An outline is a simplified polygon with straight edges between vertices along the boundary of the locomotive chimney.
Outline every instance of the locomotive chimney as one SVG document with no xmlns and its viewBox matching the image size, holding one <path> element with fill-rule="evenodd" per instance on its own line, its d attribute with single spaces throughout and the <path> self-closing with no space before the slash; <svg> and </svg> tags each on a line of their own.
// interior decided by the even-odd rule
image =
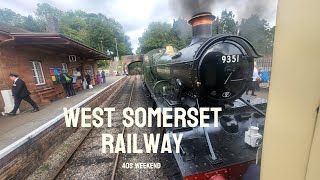
<svg viewBox="0 0 320 180">
<path fill-rule="evenodd" d="M 204 39 L 208 38 L 212 36 L 212 26 L 213 20 L 216 18 L 209 12 L 203 12 L 193 16 L 189 21 L 189 25 L 190 23 L 192 26 L 192 40 L 191 44 L 192 44 L 200 40 L 200 39 Z"/>
</svg>

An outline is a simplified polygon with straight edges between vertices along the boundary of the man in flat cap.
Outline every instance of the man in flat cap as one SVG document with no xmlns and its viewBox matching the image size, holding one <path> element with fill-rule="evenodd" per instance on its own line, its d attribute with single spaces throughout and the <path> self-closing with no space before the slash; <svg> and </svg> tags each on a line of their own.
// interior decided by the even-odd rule
<svg viewBox="0 0 320 180">
<path fill-rule="evenodd" d="M 24 81 L 20 79 L 18 75 L 14 73 L 10 73 L 9 78 L 13 81 L 12 92 L 13 95 L 15 100 L 14 109 L 9 113 L 6 114 L 12 116 L 16 115 L 16 111 L 17 111 L 20 105 L 22 100 L 24 100 L 31 104 L 33 108 L 33 112 L 39 111 L 39 108 L 36 103 L 32 100 L 30 96 L 30 92 L 28 90 Z"/>
</svg>

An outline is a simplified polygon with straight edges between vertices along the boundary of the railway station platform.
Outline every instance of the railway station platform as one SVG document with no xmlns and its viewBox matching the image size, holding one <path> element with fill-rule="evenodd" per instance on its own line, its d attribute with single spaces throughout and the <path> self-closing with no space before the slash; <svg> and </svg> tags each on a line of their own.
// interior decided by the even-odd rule
<svg viewBox="0 0 320 180">
<path fill-rule="evenodd" d="M 100 84 L 93 87 L 95 88 L 88 90 L 83 90 L 78 92 L 76 96 L 72 96 L 71 98 L 60 99 L 53 102 L 47 105 L 41 106 L 39 112 L 32 113 L 29 111 L 23 112 L 14 116 L 0 116 L 0 151 L 6 147 L 39 127 L 62 113 L 63 113 L 63 106 L 68 108 L 72 107 L 81 102 L 92 95 L 98 92 L 110 84 L 116 81 L 123 76 L 110 76 L 106 78 L 106 83 Z"/>
</svg>

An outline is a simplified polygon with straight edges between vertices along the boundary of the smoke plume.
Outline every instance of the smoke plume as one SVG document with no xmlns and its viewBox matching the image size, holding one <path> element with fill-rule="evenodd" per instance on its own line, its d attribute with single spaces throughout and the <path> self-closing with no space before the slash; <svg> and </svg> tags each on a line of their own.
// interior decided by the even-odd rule
<svg viewBox="0 0 320 180">
<path fill-rule="evenodd" d="M 171 8 L 174 15 L 180 17 L 186 18 L 188 19 L 192 17 L 194 15 L 201 12 L 211 12 L 214 4 L 215 0 L 169 0 L 169 4 Z"/>
<path fill-rule="evenodd" d="M 277 4 L 277 0 L 169 0 L 169 6 L 170 6 L 174 16 L 178 17 L 182 17 L 188 19 L 194 15 L 201 12 L 212 12 L 215 16 L 219 16 L 218 11 L 225 9 L 233 11 L 236 15 L 236 19 L 241 22 L 241 19 L 250 17 L 252 15 L 256 15 L 260 17 L 269 21 L 273 21 L 275 20 Z"/>
</svg>

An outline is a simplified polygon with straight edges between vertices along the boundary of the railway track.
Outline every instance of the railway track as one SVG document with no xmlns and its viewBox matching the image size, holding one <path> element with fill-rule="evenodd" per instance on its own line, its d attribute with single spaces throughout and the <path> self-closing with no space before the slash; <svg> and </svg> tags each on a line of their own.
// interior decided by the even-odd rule
<svg viewBox="0 0 320 180">
<path fill-rule="evenodd" d="M 115 177 L 116 169 L 118 161 L 120 154 L 101 154 L 101 135 L 104 131 L 114 135 L 125 131 L 121 122 L 122 110 L 127 107 L 130 106 L 136 81 L 137 76 L 130 77 L 124 85 L 112 99 L 107 106 L 111 107 L 115 107 L 116 110 L 113 114 L 113 122 L 112 127 L 108 127 L 105 125 L 99 128 L 92 128 L 88 134 L 79 145 L 70 157 L 66 164 L 61 165 L 61 169 L 59 173 L 53 179 L 112 179 L 112 177 Z"/>
<path fill-rule="evenodd" d="M 138 154 L 130 153 L 126 154 L 118 153 L 119 154 L 109 153 L 103 154 L 101 150 L 101 134 L 108 133 L 116 137 L 117 134 L 123 133 L 125 138 L 127 133 L 136 134 L 141 137 L 143 133 L 151 134 L 152 133 L 159 133 L 159 129 L 155 127 L 151 128 L 148 127 L 140 128 L 133 126 L 129 128 L 125 128 L 122 123 L 122 112 L 124 108 L 129 107 L 135 109 L 139 107 L 147 108 L 151 106 L 152 104 L 146 96 L 143 90 L 142 77 L 138 76 L 131 76 L 123 84 L 114 95 L 110 96 L 107 100 L 100 105 L 100 107 L 114 107 L 116 111 L 112 113 L 112 127 L 107 127 L 107 123 L 98 128 L 84 128 L 77 130 L 78 134 L 82 136 L 76 140 L 77 143 L 71 146 L 69 151 L 61 156 L 64 161 L 60 161 L 53 168 L 49 167 L 52 171 L 41 177 L 36 175 L 28 179 L 44 179 L 49 180 L 54 179 L 58 180 L 63 179 L 96 179 L 111 180 L 142 179 L 180 179 L 178 178 L 173 178 L 177 173 L 177 166 L 172 154 L 146 154 L 148 153 Z M 159 169 L 127 168 L 122 165 L 129 163 L 133 164 L 138 163 L 157 163 L 161 165 Z M 143 138 L 138 138 L 137 147 L 141 149 L 144 145 L 144 142 Z M 44 169 L 48 169 L 45 165 L 36 172 L 38 172 Z M 55 161 L 54 155 L 49 161 Z"/>
<path fill-rule="evenodd" d="M 117 153 L 113 169 L 111 177 L 111 180 L 114 180 L 116 176 L 117 169 L 119 165 L 119 160 L 121 153 Z M 134 85 L 134 83 L 137 81 L 133 82 L 131 93 L 129 99 L 127 108 L 128 107 L 130 107 L 133 95 Z M 125 134 L 126 130 L 126 128 L 124 125 L 122 129 L 122 134 Z M 136 81 L 136 77 L 135 75 L 135 79 Z"/>
<path fill-rule="evenodd" d="M 161 180 L 166 180 L 181 179 L 180 173 L 177 165 L 174 159 L 173 154 L 163 154 L 159 153 L 155 154 L 141 153 L 143 154 L 129 153 L 123 154 L 118 154 L 117 164 L 114 168 L 112 175 L 111 180 L 141 180 L 139 179 L 154 180 L 158 179 Z M 137 80 L 133 92 L 132 101 L 130 101 L 130 107 L 134 108 L 141 107 L 145 108 L 152 107 L 152 101 L 149 100 L 142 89 L 143 85 L 141 76 L 137 76 Z M 124 134 L 136 134 L 140 137 L 144 134 L 158 133 L 162 130 L 156 127 L 145 127 L 139 128 L 141 127 L 131 126 L 133 127 L 124 128 L 123 131 Z M 160 164 L 160 168 L 148 169 L 140 168 L 136 168 L 135 165 L 137 163 L 156 163 Z M 144 139 L 139 137 L 137 141 L 138 148 L 144 148 Z M 127 167 L 128 164 L 134 165 L 131 167 Z M 160 152 L 160 148 L 159 146 L 158 152 Z"/>
</svg>

